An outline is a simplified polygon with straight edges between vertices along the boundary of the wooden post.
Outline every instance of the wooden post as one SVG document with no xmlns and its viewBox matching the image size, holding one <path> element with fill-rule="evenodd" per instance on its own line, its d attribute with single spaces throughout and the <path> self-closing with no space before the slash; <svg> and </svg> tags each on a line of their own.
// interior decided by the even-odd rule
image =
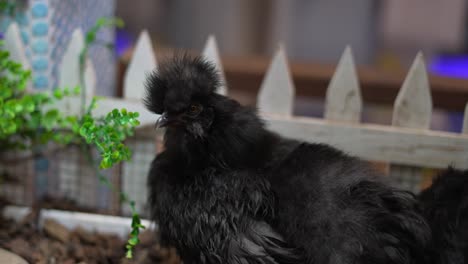
<svg viewBox="0 0 468 264">
<path fill-rule="evenodd" d="M 428 77 L 422 53 L 420 51 L 416 57 L 400 90 L 395 102 L 392 123 L 393 126 L 412 128 L 427 130 L 430 126 L 432 111 L 432 102 Z M 404 180 L 412 182 L 406 188 L 415 192 L 420 190 L 420 184 L 422 173 L 422 168 L 411 166 L 391 165 L 390 170 L 390 174 L 396 184 L 402 184 Z"/>
</svg>

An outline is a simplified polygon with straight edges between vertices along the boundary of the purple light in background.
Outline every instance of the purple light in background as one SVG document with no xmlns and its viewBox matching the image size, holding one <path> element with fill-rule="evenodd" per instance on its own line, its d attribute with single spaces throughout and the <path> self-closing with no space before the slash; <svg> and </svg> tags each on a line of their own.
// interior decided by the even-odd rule
<svg viewBox="0 0 468 264">
<path fill-rule="evenodd" d="M 130 47 L 132 47 L 134 41 L 134 37 L 128 32 L 123 29 L 117 29 L 116 32 L 115 48 L 116 52 L 119 57 L 123 55 Z"/>
<path fill-rule="evenodd" d="M 440 55 L 434 58 L 430 63 L 428 68 L 430 73 L 440 76 L 447 77 L 466 79 L 468 79 L 468 55 Z M 463 119 L 464 114 L 460 112 L 453 112 L 448 114 L 449 126 L 447 131 L 458 133 L 460 133 L 462 129 Z"/>
<path fill-rule="evenodd" d="M 448 115 L 449 120 L 449 126 L 448 131 L 450 132 L 461 133 L 462 131 L 464 117 L 464 113 L 460 112 L 453 112 Z"/>
<path fill-rule="evenodd" d="M 441 76 L 468 79 L 468 55 L 440 55 L 434 58 L 431 62 L 429 68 L 430 73 Z"/>
</svg>

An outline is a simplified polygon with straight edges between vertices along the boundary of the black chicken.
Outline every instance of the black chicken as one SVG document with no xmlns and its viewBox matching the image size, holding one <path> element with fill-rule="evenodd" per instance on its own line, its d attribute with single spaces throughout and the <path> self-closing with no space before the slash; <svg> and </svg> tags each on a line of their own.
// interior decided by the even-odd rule
<svg viewBox="0 0 468 264">
<path fill-rule="evenodd" d="M 434 263 L 441 264 L 463 264 L 468 263 L 468 171 L 461 171 L 450 168 L 442 173 L 436 178 L 431 187 L 425 190 L 420 194 L 419 199 L 422 205 L 423 211 L 431 228 L 433 233 L 434 249 L 431 253 L 431 258 L 434 259 Z"/>
<path fill-rule="evenodd" d="M 220 83 L 214 67 L 199 57 L 180 56 L 163 64 L 147 79 L 147 96 L 144 102 L 149 110 L 161 115 L 156 126 L 165 127 L 165 150 L 154 159 L 149 175 L 149 202 L 153 218 L 159 225 L 162 242 L 176 247 L 185 264 L 198 263 L 269 263 L 428 263 L 426 251 L 431 239 L 430 228 L 417 209 L 417 202 L 410 193 L 396 190 L 380 182 L 377 175 L 363 162 L 327 145 L 306 143 L 284 138 L 266 129 L 254 110 L 243 106 L 233 100 L 215 93 Z"/>
</svg>

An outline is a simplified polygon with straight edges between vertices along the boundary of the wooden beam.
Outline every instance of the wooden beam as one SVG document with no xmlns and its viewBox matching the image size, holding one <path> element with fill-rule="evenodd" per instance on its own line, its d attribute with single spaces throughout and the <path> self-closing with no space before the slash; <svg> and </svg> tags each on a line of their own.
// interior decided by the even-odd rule
<svg viewBox="0 0 468 264">
<path fill-rule="evenodd" d="M 449 164 L 459 168 L 468 169 L 468 135 L 436 131 L 368 124 L 353 124 L 345 122 L 339 122 L 307 117 L 289 117 L 284 115 L 262 114 L 261 117 L 265 120 L 270 129 L 284 136 L 313 143 L 326 143 L 366 160 L 436 168 L 446 168 Z M 97 102 L 98 106 L 93 112 L 99 115 L 107 113 L 116 107 L 125 108 L 129 111 L 140 111 L 140 128 L 153 124 L 159 116 L 146 110 L 138 100 L 125 100 L 110 98 L 105 98 Z M 70 105 L 57 105 L 64 113 L 73 114 L 79 113 L 79 98 L 71 98 Z"/>
<path fill-rule="evenodd" d="M 332 145 L 344 151 L 368 161 L 386 162 L 432 168 L 445 168 L 450 165 L 464 169 L 468 169 L 468 135 L 407 128 L 399 128 L 387 126 L 368 124 L 355 124 L 336 122 L 313 118 L 297 117 L 287 117 L 275 115 L 263 115 L 270 129 L 284 136 L 314 143 L 324 143 Z"/>
</svg>

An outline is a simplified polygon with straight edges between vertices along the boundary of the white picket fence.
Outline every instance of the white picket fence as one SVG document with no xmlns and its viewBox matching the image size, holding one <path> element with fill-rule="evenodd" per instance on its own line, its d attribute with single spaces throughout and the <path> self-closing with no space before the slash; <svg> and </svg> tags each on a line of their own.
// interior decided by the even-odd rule
<svg viewBox="0 0 468 264">
<path fill-rule="evenodd" d="M 432 111 L 432 104 L 428 77 L 422 53 L 417 55 L 406 77 L 394 104 L 392 126 L 360 123 L 363 104 L 351 48 L 346 47 L 328 87 L 324 113 L 325 119 L 293 116 L 295 90 L 289 70 L 287 56 L 283 48 L 279 47 L 265 76 L 258 95 L 257 106 L 261 115 L 267 122 L 269 128 L 285 136 L 310 142 L 327 143 L 365 160 L 392 163 L 391 172 L 418 174 L 418 168 L 444 168 L 450 165 L 459 168 L 468 169 L 468 106 L 465 111 L 464 134 L 460 134 L 429 130 Z M 124 77 L 123 98 L 106 98 L 100 101 L 98 107 L 94 110 L 94 114 L 104 114 L 115 108 L 123 108 L 140 113 L 141 128 L 153 125 L 157 117 L 143 107 L 141 99 L 144 94 L 144 81 L 147 74 L 157 68 L 157 61 L 148 33 L 144 30 L 139 37 L 131 60 Z M 132 138 L 129 143 L 135 150 L 132 162 L 124 164 L 122 170 L 122 187 L 138 205 L 142 210 L 146 199 L 146 174 L 156 151 L 154 136 Z M 78 56 L 83 44 L 82 32 L 78 29 L 74 33 L 60 68 L 60 83 L 62 87 L 72 87 L 78 84 Z M 202 54 L 216 65 L 224 80 L 223 70 L 215 38 L 210 36 Z M 6 35 L 6 42 L 15 44 L 7 46 L 19 60 L 23 61 L 21 44 L 17 27 L 13 24 Z M 87 96 L 93 95 L 95 90 L 95 76 L 92 64 L 88 59 L 85 82 Z M 66 104 L 60 106 L 64 112 L 79 113 L 79 98 L 74 98 Z M 219 92 L 226 95 L 228 85 L 224 85 Z"/>
</svg>

